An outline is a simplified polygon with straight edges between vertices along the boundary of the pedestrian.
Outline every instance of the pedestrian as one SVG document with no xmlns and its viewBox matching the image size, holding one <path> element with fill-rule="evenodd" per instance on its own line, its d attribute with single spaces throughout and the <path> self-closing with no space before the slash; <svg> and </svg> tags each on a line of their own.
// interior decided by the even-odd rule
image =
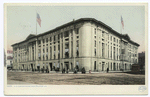
<svg viewBox="0 0 150 97">
<path fill-rule="evenodd" d="M 109 68 L 107 68 L 107 74 L 109 72 Z"/>
</svg>

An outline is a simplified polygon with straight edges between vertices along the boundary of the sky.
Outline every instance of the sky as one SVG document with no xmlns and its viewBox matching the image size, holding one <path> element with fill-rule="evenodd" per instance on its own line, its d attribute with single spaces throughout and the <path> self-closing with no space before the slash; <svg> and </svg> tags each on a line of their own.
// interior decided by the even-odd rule
<svg viewBox="0 0 150 97">
<path fill-rule="evenodd" d="M 140 44 L 138 51 L 139 52 L 145 51 L 145 7 L 143 6 L 102 6 L 94 5 L 90 6 L 86 5 L 75 5 L 69 6 L 59 5 L 51 6 L 53 5 L 49 6 L 8 6 L 7 9 L 7 49 L 12 50 L 12 49 L 11 45 L 18 42 L 25 40 L 28 35 L 31 34 L 36 34 L 36 12 L 40 14 L 41 20 L 41 28 L 38 24 L 37 27 L 37 34 L 43 33 L 50 30 L 69 22 L 73 20 L 74 19 L 76 20 L 80 18 L 94 18 L 104 23 L 109 26 L 116 31 L 120 33 L 121 33 L 120 24 L 121 26 L 121 16 L 122 16 L 124 23 L 124 29 L 122 30 L 122 34 L 128 34 L 131 39 L 139 44 Z"/>
</svg>

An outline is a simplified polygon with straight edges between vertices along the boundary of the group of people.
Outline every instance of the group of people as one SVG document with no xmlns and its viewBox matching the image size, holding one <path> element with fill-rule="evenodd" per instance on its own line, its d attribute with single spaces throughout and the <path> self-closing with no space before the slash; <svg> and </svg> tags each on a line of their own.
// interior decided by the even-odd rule
<svg viewBox="0 0 150 97">
<path fill-rule="evenodd" d="M 74 68 L 73 72 L 74 74 L 78 73 L 79 69 L 78 68 Z M 69 73 L 69 69 L 65 70 L 65 69 L 66 68 L 62 69 L 62 74 L 66 72 L 67 73 Z M 81 70 L 81 73 L 84 74 L 86 73 L 84 66 Z"/>
</svg>

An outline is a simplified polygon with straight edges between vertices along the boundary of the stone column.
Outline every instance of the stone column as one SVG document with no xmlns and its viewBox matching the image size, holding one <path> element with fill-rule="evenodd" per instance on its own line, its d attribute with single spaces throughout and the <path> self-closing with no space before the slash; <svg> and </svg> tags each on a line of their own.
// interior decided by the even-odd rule
<svg viewBox="0 0 150 97">
<path fill-rule="evenodd" d="M 41 38 L 41 61 L 43 61 L 43 40 Z M 43 64 L 42 63 L 42 65 L 43 65 Z"/>
<path fill-rule="evenodd" d="M 73 63 L 75 67 L 76 65 L 76 60 L 75 62 L 76 52 L 76 38 L 75 29 L 73 29 L 73 56 L 74 58 Z"/>
<path fill-rule="evenodd" d="M 45 45 L 44 49 L 45 53 L 44 58 L 46 58 L 42 60 L 46 60 L 47 51 L 46 48 L 47 47 L 46 44 L 46 38 L 43 40 L 45 41 L 44 45 Z"/>
<path fill-rule="evenodd" d="M 50 38 L 48 38 L 48 61 L 50 58 Z"/>
<path fill-rule="evenodd" d="M 35 49 L 36 45 L 34 42 L 34 59 L 33 59 L 35 62 L 36 58 L 36 47 Z"/>
<path fill-rule="evenodd" d="M 38 60 L 38 40 L 36 40 L 36 60 Z"/>
<path fill-rule="evenodd" d="M 54 35 L 50 38 L 52 38 L 52 43 L 51 41 L 52 45 L 52 47 L 51 45 L 52 49 L 52 58 L 50 59 L 54 59 Z"/>
<path fill-rule="evenodd" d="M 31 55 L 30 47 L 30 43 L 28 49 L 29 47 L 29 62 L 30 60 L 30 53 Z"/>
<path fill-rule="evenodd" d="M 65 42 L 64 31 L 63 33 L 63 53 L 62 51 L 63 55 L 63 58 L 65 58 Z"/>
<path fill-rule="evenodd" d="M 63 58 L 62 55 L 62 38 L 60 34 L 60 59 Z"/>
<path fill-rule="evenodd" d="M 55 58 L 58 59 L 58 42 L 59 41 L 55 42 Z M 58 39 L 55 35 L 56 41 Z"/>
<path fill-rule="evenodd" d="M 71 58 L 71 31 L 69 31 L 69 58 Z"/>
<path fill-rule="evenodd" d="M 31 45 L 31 62 L 33 59 L 32 54 L 33 56 L 32 51 L 33 42 Z"/>
</svg>

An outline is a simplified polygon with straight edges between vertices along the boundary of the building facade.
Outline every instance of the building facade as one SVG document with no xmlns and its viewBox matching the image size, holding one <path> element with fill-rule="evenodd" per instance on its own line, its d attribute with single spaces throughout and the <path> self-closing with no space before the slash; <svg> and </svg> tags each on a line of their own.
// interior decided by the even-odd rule
<svg viewBox="0 0 150 97">
<path fill-rule="evenodd" d="M 7 50 L 7 60 L 6 61 L 7 67 L 12 67 L 13 65 L 13 51 L 11 50 Z"/>
<path fill-rule="evenodd" d="M 123 35 L 115 31 L 111 28 L 105 24 L 95 19 L 91 18 L 82 18 L 75 21 L 74 20 L 68 23 L 49 31 L 38 35 L 30 34 L 25 40 L 18 43 L 12 45 L 14 53 L 13 63 L 14 65 L 14 69 L 37 70 L 39 70 L 43 68 L 47 68 L 49 71 L 53 71 L 55 67 L 56 68 L 60 68 L 61 71 L 64 68 L 70 71 L 74 71 L 73 70 L 77 65 L 79 68 L 79 72 L 83 66 L 84 67 L 86 71 L 104 71 L 108 68 L 110 69 L 108 70 L 116 71 L 121 69 L 125 70 L 129 70 L 131 69 L 131 65 L 138 62 L 138 50 L 139 44 L 133 42 L 127 34 Z"/>
</svg>

